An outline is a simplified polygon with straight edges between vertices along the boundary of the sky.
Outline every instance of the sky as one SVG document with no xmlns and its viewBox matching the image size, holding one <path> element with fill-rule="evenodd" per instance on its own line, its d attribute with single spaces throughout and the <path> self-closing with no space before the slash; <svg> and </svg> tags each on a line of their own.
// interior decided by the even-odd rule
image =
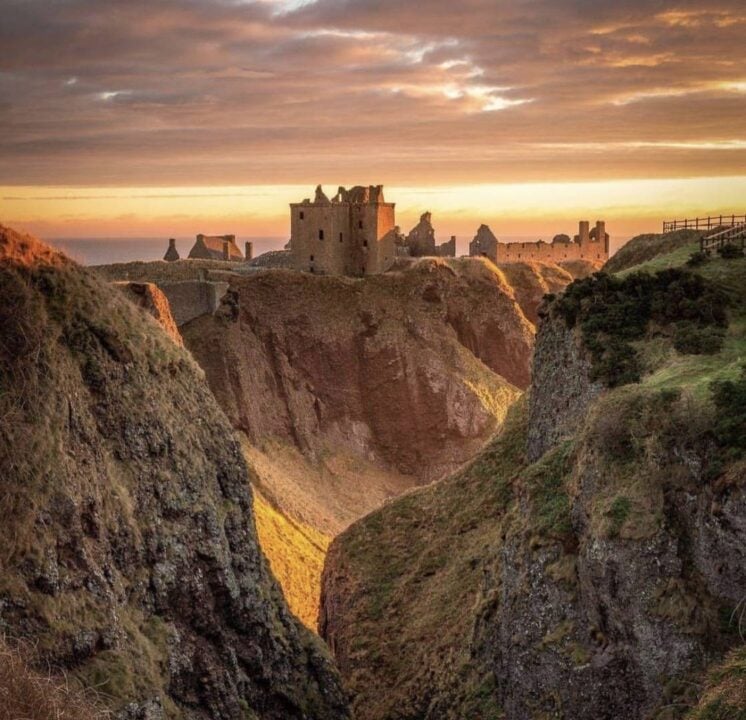
<svg viewBox="0 0 746 720">
<path fill-rule="evenodd" d="M 193 235 L 197 232 L 287 236 L 289 203 L 311 196 L 318 182 L 333 194 L 338 185 L 385 184 L 386 200 L 397 202 L 397 220 L 405 231 L 429 209 L 440 240 L 451 234 L 470 236 L 483 221 L 499 235 L 545 237 L 574 230 L 578 219 L 605 219 L 612 237 L 658 230 L 664 218 L 746 211 L 746 9 L 742 0 L 459 0 L 0 0 L 0 221 L 48 237 Z"/>
</svg>

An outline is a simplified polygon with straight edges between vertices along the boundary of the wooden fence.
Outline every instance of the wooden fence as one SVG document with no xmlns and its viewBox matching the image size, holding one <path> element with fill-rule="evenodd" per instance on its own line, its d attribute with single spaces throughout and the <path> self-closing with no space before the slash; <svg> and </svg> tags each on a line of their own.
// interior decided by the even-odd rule
<svg viewBox="0 0 746 720">
<path fill-rule="evenodd" d="M 709 254 L 714 250 L 721 248 L 726 245 L 734 245 L 739 246 L 743 249 L 746 248 L 746 221 L 702 237 L 700 241 L 700 250 L 705 253 Z"/>
<path fill-rule="evenodd" d="M 663 222 L 663 233 L 681 229 L 705 230 L 719 228 L 730 228 L 746 222 L 746 214 L 742 215 L 730 214 L 732 215 L 722 215 L 673 220 Z"/>
</svg>

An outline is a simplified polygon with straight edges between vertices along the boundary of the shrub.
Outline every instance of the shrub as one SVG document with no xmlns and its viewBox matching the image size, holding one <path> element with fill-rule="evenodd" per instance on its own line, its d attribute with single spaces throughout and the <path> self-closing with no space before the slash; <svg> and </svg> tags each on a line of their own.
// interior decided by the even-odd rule
<svg viewBox="0 0 746 720">
<path fill-rule="evenodd" d="M 710 326 L 701 327 L 692 323 L 684 322 L 678 324 L 674 332 L 673 343 L 676 350 L 683 354 L 715 354 L 722 349 L 725 339 L 724 329 Z"/>
<path fill-rule="evenodd" d="M 698 251 L 691 254 L 689 258 L 686 262 L 686 265 L 690 267 L 697 267 L 702 265 L 706 263 L 709 259 L 707 254 L 701 251 Z"/>
<path fill-rule="evenodd" d="M 610 526 L 610 535 L 614 536 L 618 535 L 620 531 L 630 514 L 632 505 L 630 499 L 625 496 L 618 496 L 613 501 L 609 510 Z"/>
<path fill-rule="evenodd" d="M 630 343 L 645 338 L 651 323 L 662 329 L 673 327 L 678 338 L 675 344 L 679 352 L 710 353 L 721 350 L 724 333 L 715 331 L 727 327 L 727 296 L 703 277 L 682 269 L 667 269 L 653 274 L 638 272 L 619 278 L 600 272 L 569 285 L 562 296 L 551 304 L 552 311 L 561 317 L 570 328 L 580 325 L 583 341 L 592 358 L 591 377 L 611 387 L 639 381 L 642 371 L 637 352 Z"/>
<path fill-rule="evenodd" d="M 722 246 L 717 250 L 718 254 L 724 259 L 735 259 L 744 257 L 744 249 L 733 244 L 729 243 Z"/>
<path fill-rule="evenodd" d="M 716 381 L 710 384 L 714 403 L 718 412 L 713 425 L 713 433 L 717 444 L 723 451 L 727 459 L 737 459 L 746 454 L 746 366 L 744 366 L 740 378 L 734 381 L 728 380 Z"/>
</svg>

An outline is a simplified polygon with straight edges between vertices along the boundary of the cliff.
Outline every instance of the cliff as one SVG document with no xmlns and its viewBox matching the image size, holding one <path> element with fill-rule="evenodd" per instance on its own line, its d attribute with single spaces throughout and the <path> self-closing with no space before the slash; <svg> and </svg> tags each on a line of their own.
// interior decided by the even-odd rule
<svg viewBox="0 0 746 720">
<path fill-rule="evenodd" d="M 361 279 L 327 277 L 277 270 L 234 279 L 219 313 L 202 317 L 181 327 L 187 346 L 205 372 L 212 391 L 233 425 L 246 436 L 245 454 L 257 472 L 257 486 L 267 502 L 260 526 L 260 539 L 294 609 L 311 628 L 316 626 L 321 565 L 328 541 L 347 525 L 411 487 L 445 476 L 477 453 L 498 429 L 508 408 L 528 380 L 533 331 L 500 274 L 482 262 L 446 262 L 427 259 L 408 266 L 405 270 Z"/>
<path fill-rule="evenodd" d="M 529 398 L 514 407 L 499 437 L 471 464 L 441 483 L 409 493 L 352 525 L 331 544 L 323 574 L 320 631 L 332 649 L 360 720 L 462 718 L 638 720 L 645 718 L 739 718 L 743 712 L 742 656 L 743 604 L 746 590 L 746 375 L 741 375 L 746 339 L 746 260 L 716 260 L 696 271 L 699 279 L 667 274 L 655 281 L 671 291 L 647 308 L 651 314 L 667 312 L 660 300 L 684 296 L 690 312 L 719 298 L 730 307 L 727 330 L 713 347 L 677 350 L 678 334 L 659 317 L 625 335 L 629 309 L 622 289 L 612 284 L 592 302 L 579 301 L 582 314 L 570 322 L 568 307 L 556 301 L 542 309 Z M 641 372 L 639 382 L 623 382 L 604 361 L 607 348 L 618 350 L 614 334 L 602 342 L 592 333 L 601 327 L 629 338 Z M 720 338 L 703 324 L 696 332 Z M 645 261 L 674 262 L 650 255 Z M 631 279 L 642 288 L 653 282 Z"/>
<path fill-rule="evenodd" d="M 96 268 L 108 278 L 151 279 L 171 295 L 180 318 L 184 310 L 174 292 L 189 282 L 230 284 L 219 309 L 180 325 L 187 345 L 207 374 L 208 382 L 233 425 L 245 434 L 244 453 L 256 473 L 258 531 L 262 545 L 294 611 L 310 628 L 316 626 L 321 568 L 329 540 L 355 520 L 412 487 L 446 476 L 478 452 L 497 430 L 509 405 L 528 381 L 534 319 L 545 292 L 557 292 L 574 278 L 594 269 L 590 263 L 576 263 L 569 268 L 538 263 L 515 263 L 499 268 L 482 259 L 450 260 L 428 258 L 401 262 L 393 272 L 363 279 L 315 276 L 306 273 L 248 270 L 242 265 L 234 274 L 205 263 L 140 263 Z"/>
<path fill-rule="evenodd" d="M 412 483 L 429 481 L 455 469 L 494 433 L 517 392 L 528 383 L 533 330 L 515 301 L 510 287 L 486 264 L 468 261 L 460 264 L 427 259 L 399 272 L 359 280 L 270 270 L 233 281 L 222 313 L 197 319 L 183 328 L 185 342 L 206 374 L 212 390 L 231 421 L 255 446 L 270 438 L 292 446 L 315 460 L 332 448 L 343 450 L 412 478 Z"/>
<path fill-rule="evenodd" d="M 558 264 L 534 262 L 523 262 L 501 263 L 497 265 L 506 282 L 513 290 L 516 300 L 526 316 L 535 326 L 538 321 L 538 310 L 542 303 L 545 294 L 552 294 L 561 292 L 573 280 L 586 277 L 598 269 L 597 265 L 585 260 L 575 260 Z"/>
<path fill-rule="evenodd" d="M 169 301 L 155 283 L 143 283 L 122 281 L 113 284 L 122 291 L 134 304 L 156 320 L 177 345 L 184 345 L 170 308 Z"/>
<path fill-rule="evenodd" d="M 34 239 L 0 227 L 0 476 L 3 488 L 0 533 L 0 628 L 9 641 L 22 637 L 34 650 L 33 663 L 95 690 L 120 720 L 348 718 L 338 679 L 322 645 L 291 616 L 258 546 L 253 516 L 250 476 L 238 442 L 194 361 L 154 321 L 94 276 Z"/>
</svg>

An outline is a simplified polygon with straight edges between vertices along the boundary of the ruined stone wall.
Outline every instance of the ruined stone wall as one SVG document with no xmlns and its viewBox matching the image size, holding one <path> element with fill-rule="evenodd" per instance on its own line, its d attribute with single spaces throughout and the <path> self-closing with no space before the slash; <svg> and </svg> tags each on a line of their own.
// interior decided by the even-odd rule
<svg viewBox="0 0 746 720">
<path fill-rule="evenodd" d="M 157 283 L 160 289 L 168 300 L 172 316 L 179 327 L 201 315 L 214 313 L 217 309 L 229 286 L 228 282 L 217 282 L 195 280 L 169 283 Z"/>
<path fill-rule="evenodd" d="M 391 265 L 395 258 L 395 227 L 394 204 L 381 203 L 362 206 L 363 227 L 361 233 L 365 274 L 374 274 L 386 271 Z"/>
<path fill-rule="evenodd" d="M 597 241 L 591 239 L 583 243 L 575 242 L 567 243 L 563 242 L 551 243 L 540 242 L 510 243 L 497 243 L 497 263 L 532 261 L 554 263 L 570 260 L 582 259 L 592 261 L 605 261 L 608 257 L 608 240 Z"/>
<path fill-rule="evenodd" d="M 437 247 L 436 254 L 441 257 L 456 257 L 456 236 L 451 236 L 450 240 L 440 244 Z"/>
<path fill-rule="evenodd" d="M 350 241 L 350 205 L 346 203 L 322 204 L 303 203 L 291 205 L 291 249 L 296 269 L 327 274 L 348 274 L 353 264 L 354 256 Z"/>
</svg>

